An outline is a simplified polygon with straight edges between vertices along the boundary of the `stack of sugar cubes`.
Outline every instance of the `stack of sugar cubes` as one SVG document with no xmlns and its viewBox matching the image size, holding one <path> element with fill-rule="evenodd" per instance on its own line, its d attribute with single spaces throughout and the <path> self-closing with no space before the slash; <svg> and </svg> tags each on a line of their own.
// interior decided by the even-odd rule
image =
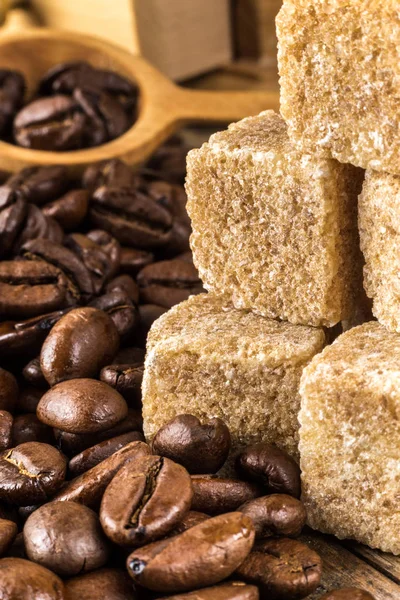
<svg viewBox="0 0 400 600">
<path fill-rule="evenodd" d="M 282 117 L 271 111 L 244 120 L 211 137 L 208 143 L 188 154 L 188 208 L 193 227 L 191 242 L 195 262 L 208 293 L 193 297 L 159 318 L 149 336 L 143 392 L 145 434 L 151 438 L 159 427 L 177 414 L 190 413 L 202 418 L 221 417 L 231 429 L 234 453 L 251 442 L 272 441 L 301 462 L 303 494 L 311 527 L 400 555 L 400 242 L 400 144 L 400 8 L 396 0 L 285 0 L 277 19 Z M 372 298 L 374 322 L 367 297 Z"/>
</svg>

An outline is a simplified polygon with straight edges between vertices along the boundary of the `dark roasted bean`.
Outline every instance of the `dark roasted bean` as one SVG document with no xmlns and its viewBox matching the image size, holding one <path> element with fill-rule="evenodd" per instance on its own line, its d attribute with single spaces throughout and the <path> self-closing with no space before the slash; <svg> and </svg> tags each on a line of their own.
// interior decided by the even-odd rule
<svg viewBox="0 0 400 600">
<path fill-rule="evenodd" d="M 145 346 L 148 333 L 151 327 L 156 320 L 163 314 L 168 310 L 164 307 L 161 306 L 150 304 L 139 305 L 139 326 L 136 335 L 138 344 Z"/>
<path fill-rule="evenodd" d="M 209 588 L 205 588 L 192 592 L 171 596 L 170 596 L 164 600 L 259 600 L 259 595 L 257 587 L 234 581 Z"/>
<path fill-rule="evenodd" d="M 218 477 L 203 475 L 193 475 L 192 482 L 194 495 L 191 509 L 213 515 L 219 514 L 236 510 L 244 503 L 257 497 L 263 493 L 258 485 L 235 479 L 218 478 Z"/>
<path fill-rule="evenodd" d="M 0 591 L 2 599 L 7 600 L 65 600 L 64 590 L 64 586 L 60 578 L 49 570 L 37 564 L 21 558 L 7 557 L 0 560 Z"/>
<path fill-rule="evenodd" d="M 13 192 L 16 198 L 22 198 L 28 202 L 33 204 L 42 205 L 58 197 L 67 190 L 68 183 L 66 167 L 54 165 L 53 166 L 37 167 L 28 167 L 12 175 L 7 181 L 3 187 L 3 193 L 9 190 Z M 0 189 L 0 197 L 2 195 Z"/>
<path fill-rule="evenodd" d="M 128 274 L 132 276 L 136 276 L 141 269 L 154 261 L 154 255 L 150 252 L 133 248 L 123 247 L 121 250 L 121 263 L 120 268 L 122 273 Z"/>
<path fill-rule="evenodd" d="M 141 386 L 143 377 L 144 365 L 144 359 L 143 355 L 138 355 L 138 361 L 125 364 L 113 364 L 103 368 L 100 374 L 100 379 L 118 391 L 126 400 L 129 406 L 140 406 L 141 396 Z M 162 452 L 155 451 L 160 455 Z M 166 454 L 165 456 L 171 457 Z"/>
<path fill-rule="evenodd" d="M 52 218 L 45 215 L 42 210 L 33 204 L 28 204 L 24 227 L 20 234 L 16 239 L 13 246 L 12 251 L 13 254 L 18 254 L 25 243 L 38 238 L 44 239 L 54 243 L 61 244 L 64 235 L 60 225 Z"/>
<path fill-rule="evenodd" d="M 375 597 L 367 591 L 357 588 L 350 587 L 352 588 L 344 588 L 331 591 L 321 597 L 320 600 L 375 600 Z"/>
<path fill-rule="evenodd" d="M 17 524 L 12 521 L 0 518 L 0 558 L 4 556 L 16 537 L 18 530 Z M 1 593 L 1 586 L 0 591 Z"/>
<path fill-rule="evenodd" d="M 16 240 L 24 225 L 28 210 L 28 205 L 23 199 L 16 199 L 2 208 L 0 204 L 0 258 L 5 258 L 10 254 Z"/>
<path fill-rule="evenodd" d="M 0 451 L 4 450 L 11 447 L 12 443 L 12 435 L 13 417 L 9 411 L 0 410 Z"/>
<path fill-rule="evenodd" d="M 31 413 L 36 414 L 37 405 L 45 390 L 28 385 L 22 388 L 18 397 L 16 409 L 19 413 Z"/>
<path fill-rule="evenodd" d="M 101 600 L 137 600 L 138 598 L 136 594 L 131 580 L 125 571 L 112 568 L 104 568 L 93 572 L 70 579 L 65 583 L 66 591 L 68 600 L 99 600 L 99 590 L 101 590 Z"/>
<path fill-rule="evenodd" d="M 137 176 L 129 166 L 125 163 L 118 159 L 111 159 L 88 166 L 85 171 L 83 177 L 83 185 L 92 193 L 98 188 L 103 186 L 112 187 L 135 187 L 138 179 Z"/>
<path fill-rule="evenodd" d="M 198 587 L 213 585 L 230 576 L 245 559 L 251 550 L 254 539 L 254 530 L 250 519 L 239 513 L 228 513 L 207 520 L 179 535 L 159 541 L 134 551 L 127 559 L 127 565 L 128 571 L 132 578 L 141 585 L 149 589 L 166 593 L 192 590 Z"/>
<path fill-rule="evenodd" d="M 52 428 L 51 428 L 40 421 L 35 414 L 29 413 L 15 416 L 12 427 L 12 444 L 15 446 L 27 442 L 36 441 L 54 445 L 55 441 L 54 434 Z"/>
<path fill-rule="evenodd" d="M 300 534 L 306 522 L 306 511 L 304 505 L 297 499 L 285 494 L 272 494 L 272 495 L 260 497 L 249 501 L 237 509 L 251 519 L 255 528 L 257 538 L 264 538 L 278 535 L 296 537 Z"/>
<path fill-rule="evenodd" d="M 130 299 L 134 304 L 139 304 L 139 290 L 138 286 L 131 276 L 124 274 L 116 277 L 109 282 L 106 287 L 106 292 L 111 292 L 117 289 L 123 289 Z"/>
<path fill-rule="evenodd" d="M 13 374 L 0 367 L 0 410 L 13 411 L 16 405 L 19 391 L 17 381 Z"/>
<path fill-rule="evenodd" d="M 200 512 L 194 511 L 189 511 L 182 519 L 174 529 L 169 535 L 176 535 L 182 533 L 204 521 L 210 518 L 210 516 Z"/>
<path fill-rule="evenodd" d="M 56 220 L 64 230 L 69 231 L 79 226 L 85 218 L 88 209 L 89 201 L 89 196 L 87 190 L 75 189 L 66 193 L 61 197 L 54 200 L 45 205 L 42 209 L 43 214 Z"/>
<path fill-rule="evenodd" d="M 36 387 L 47 388 L 48 385 L 40 366 L 40 357 L 38 356 L 27 363 L 23 369 L 22 374 L 26 382 Z"/>
<path fill-rule="evenodd" d="M 95 307 L 107 313 L 113 322 L 120 337 L 122 342 L 128 341 L 135 330 L 138 322 L 138 312 L 137 308 L 122 288 L 117 288 L 97 298 L 90 303 L 90 306 Z"/>
<path fill-rule="evenodd" d="M 194 265 L 178 259 L 156 262 L 145 267 L 140 271 L 137 277 L 137 281 L 139 285 L 141 301 L 143 303 L 156 304 L 164 307 L 169 308 L 185 300 L 191 295 L 199 294 L 204 292 L 197 270 Z"/>
<path fill-rule="evenodd" d="M 23 75 L 19 72 L 13 70 L 1 69 L 0 72 L 0 135 L 6 135 L 11 132 L 13 119 L 17 111 L 22 104 L 25 90 L 25 81 Z"/>
<path fill-rule="evenodd" d="M 183 465 L 190 473 L 195 474 L 215 473 L 222 467 L 226 460 L 230 449 L 230 433 L 224 422 L 218 418 L 210 419 L 202 424 L 198 418 L 192 415 L 184 414 L 176 417 L 163 426 L 154 437 L 152 444 L 152 448 L 155 453 L 169 458 Z"/>
<path fill-rule="evenodd" d="M 265 442 L 261 442 L 248 447 L 241 453 L 237 456 L 236 466 L 240 474 L 247 479 L 259 482 L 265 487 L 268 493 L 283 493 L 299 498 L 301 493 L 300 470 L 296 462 L 283 450 L 271 444 Z"/>
</svg>

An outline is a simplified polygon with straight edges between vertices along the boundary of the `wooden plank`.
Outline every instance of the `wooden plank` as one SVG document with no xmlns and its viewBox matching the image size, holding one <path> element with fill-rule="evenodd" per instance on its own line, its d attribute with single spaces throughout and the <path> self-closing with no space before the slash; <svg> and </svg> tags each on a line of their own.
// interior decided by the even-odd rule
<svg viewBox="0 0 400 600">
<path fill-rule="evenodd" d="M 331 537 L 312 532 L 304 535 L 300 538 L 317 552 L 323 558 L 323 574 L 321 584 L 315 593 L 308 597 L 308 600 L 319 600 L 322 594 L 333 589 L 345 587 L 357 587 L 369 591 L 376 600 L 395 600 L 400 598 L 400 586 L 369 564 L 348 550 L 338 541 Z"/>
<path fill-rule="evenodd" d="M 400 585 L 400 556 L 397 556 L 377 550 L 372 549 L 356 542 L 349 542 L 351 541 L 342 543 L 349 550 L 389 578 Z"/>
</svg>

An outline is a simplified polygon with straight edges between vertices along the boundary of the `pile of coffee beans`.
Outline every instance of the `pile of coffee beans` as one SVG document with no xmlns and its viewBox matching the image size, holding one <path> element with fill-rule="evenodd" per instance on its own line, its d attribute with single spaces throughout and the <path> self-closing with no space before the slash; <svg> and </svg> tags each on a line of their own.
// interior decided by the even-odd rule
<svg viewBox="0 0 400 600">
<path fill-rule="evenodd" d="M 33 98 L 23 107 L 26 88 L 24 77 L 20 72 L 4 69 L 0 69 L 0 138 L 26 148 L 51 151 L 67 151 L 97 146 L 105 143 L 120 136 L 130 128 L 137 116 L 138 94 L 137 86 L 113 71 L 95 68 L 85 61 L 56 64 L 41 79 Z"/>
<path fill-rule="evenodd" d="M 150 444 L 144 441 L 141 412 L 141 385 L 147 332 L 155 319 L 175 304 L 203 290 L 188 247 L 190 228 L 185 209 L 183 148 L 173 139 L 139 172 L 133 173 L 124 163 L 114 160 L 88 167 L 81 180 L 71 179 L 64 167 L 30 168 L 12 176 L 3 175 L 0 187 L 0 599 L 7 600 L 153 600 L 159 598 L 198 600 L 288 600 L 305 598 L 319 587 L 323 563 L 317 553 L 299 539 L 307 517 L 300 501 L 300 468 L 284 451 L 264 442 L 245 448 L 232 460 L 230 431 L 217 417 L 203 422 L 192 415 L 180 415 L 160 429 Z M 337 590 L 323 597 L 327 600 L 374 600 L 362 590 Z"/>
</svg>

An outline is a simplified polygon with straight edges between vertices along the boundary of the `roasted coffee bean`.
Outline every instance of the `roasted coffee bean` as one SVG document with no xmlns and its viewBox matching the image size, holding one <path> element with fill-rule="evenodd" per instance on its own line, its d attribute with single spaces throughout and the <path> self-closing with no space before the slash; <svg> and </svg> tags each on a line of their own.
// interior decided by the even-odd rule
<svg viewBox="0 0 400 600">
<path fill-rule="evenodd" d="M 0 518 L 0 558 L 4 556 L 16 537 L 18 530 L 17 524 L 12 521 Z"/>
<path fill-rule="evenodd" d="M 119 348 L 119 335 L 111 317 L 102 311 L 91 307 L 74 309 L 59 320 L 47 337 L 42 347 L 40 358 L 41 369 L 46 380 L 52 386 L 60 382 L 77 378 L 86 378 L 96 376 L 103 366 L 110 363 Z"/>
<path fill-rule="evenodd" d="M 191 295 L 199 294 L 205 291 L 200 280 L 198 273 L 194 265 L 178 259 L 162 261 L 151 264 L 143 268 L 139 273 L 137 277 L 137 281 L 139 285 L 141 301 L 143 303 L 156 304 L 165 308 L 169 308 L 185 300 Z"/>
<path fill-rule="evenodd" d="M 26 559 L 26 555 L 23 537 L 23 533 L 21 532 L 16 535 L 7 553 L 7 557 L 12 557 Z M 19 595 L 17 599 L 19 600 Z M 0 589 L 1 591 L 1 586 Z"/>
<path fill-rule="evenodd" d="M 113 322 L 122 342 L 127 342 L 136 328 L 138 320 L 138 312 L 137 308 L 130 299 L 125 291 L 121 288 L 117 288 L 92 301 L 89 306 L 97 308 L 107 313 Z"/>
<path fill-rule="evenodd" d="M 357 588 L 344 588 L 331 591 L 321 597 L 320 600 L 375 600 L 375 597 L 371 595 L 368 591 Z"/>
<path fill-rule="evenodd" d="M 0 262 L 0 316 L 8 318 L 27 318 L 37 316 L 65 306 L 67 290 L 67 281 L 60 270 L 54 266 L 41 261 L 30 261 L 17 260 Z"/>
<path fill-rule="evenodd" d="M 289 598 L 303 599 L 317 589 L 320 582 L 322 567 L 322 561 L 318 554 L 301 542 L 286 538 L 268 540 L 258 543 L 238 568 L 236 572 L 238 576 L 247 582 L 258 586 L 260 593 L 260 597 L 270 600 L 285 600 Z"/>
<path fill-rule="evenodd" d="M 129 406 L 140 406 L 141 400 L 141 387 L 144 369 L 144 357 L 141 351 L 137 361 L 126 364 L 113 364 L 103 368 L 100 374 L 100 380 L 106 383 L 118 391 L 126 400 Z M 156 451 L 159 455 L 164 453 Z M 171 457 L 166 454 L 165 456 Z M 180 462 L 178 459 L 176 462 Z"/>
<path fill-rule="evenodd" d="M 75 233 L 68 236 L 65 240 L 65 245 L 75 253 L 79 257 L 90 273 L 93 283 L 93 287 L 95 294 L 99 294 L 103 288 L 105 282 L 109 280 L 115 270 L 115 266 L 111 264 L 111 259 L 103 248 L 98 244 L 87 236 L 79 233 Z"/>
<path fill-rule="evenodd" d="M 214 515 L 237 510 L 242 504 L 257 497 L 262 495 L 262 490 L 258 485 L 235 479 L 219 478 L 214 476 L 200 475 L 192 476 L 193 493 L 194 491 L 192 506 L 193 510 L 208 513 L 206 514 Z"/>
<path fill-rule="evenodd" d="M 244 478 L 261 483 L 266 489 L 267 493 L 283 493 L 299 498 L 301 492 L 300 469 L 296 462 L 290 457 L 288 453 L 272 444 L 261 442 L 248 447 L 241 453 L 237 456 L 236 466 L 239 472 Z"/>
<path fill-rule="evenodd" d="M 65 584 L 67 600 L 99 600 L 99 591 L 101 591 L 101 600 L 137 600 L 138 597 L 135 592 L 132 581 L 124 570 L 109 568 L 104 568 L 97 571 L 69 579 Z"/>
<path fill-rule="evenodd" d="M 209 588 L 202 589 L 192 592 L 171 596 L 170 596 L 164 600 L 259 600 L 259 595 L 257 587 L 234 581 Z"/>
<path fill-rule="evenodd" d="M 98 517 L 94 511 L 87 507 L 73 502 L 50 502 L 36 510 L 27 520 L 24 526 L 24 539 L 27 555 L 29 559 L 51 570 L 61 576 L 72 576 L 87 572 L 101 567 L 106 563 L 109 556 L 109 545 L 101 528 Z"/>
<path fill-rule="evenodd" d="M 151 304 L 139 305 L 139 325 L 136 334 L 137 343 L 142 346 L 145 346 L 148 333 L 151 327 L 156 320 L 163 314 L 168 311 L 166 308 L 161 306 Z"/>
<path fill-rule="evenodd" d="M 260 497 L 249 501 L 242 505 L 238 510 L 249 517 L 253 522 L 256 532 L 256 538 L 265 538 L 277 535 L 295 537 L 300 534 L 306 522 L 306 511 L 304 505 L 297 499 L 285 494 L 272 494 L 272 495 Z"/>
<path fill-rule="evenodd" d="M 228 513 L 207 520 L 177 536 L 159 541 L 134 551 L 127 559 L 128 572 L 135 581 L 146 588 L 164 593 L 189 591 L 201 587 L 213 585 L 230 576 L 245 559 L 251 550 L 254 540 L 254 530 L 250 519 L 239 513 Z"/>
<path fill-rule="evenodd" d="M 83 451 L 72 458 L 69 462 L 68 468 L 71 475 L 75 477 L 89 470 L 125 446 L 134 441 L 144 441 L 143 435 L 136 431 L 132 431 L 99 443 Z"/>
<path fill-rule="evenodd" d="M 76 87 L 73 92 L 73 96 L 87 118 L 87 124 L 84 143 L 85 146 L 97 146 L 120 136 L 125 133 L 132 123 L 132 119 L 129 119 L 126 111 L 121 103 L 111 95 L 98 89 L 85 86 L 85 88 Z"/>
<path fill-rule="evenodd" d="M 128 444 L 94 467 L 67 483 L 64 487 L 54 498 L 55 501 L 69 501 L 78 502 L 92 508 L 98 508 L 102 497 L 107 486 L 119 470 L 126 464 L 132 462 L 132 465 L 143 456 L 150 454 L 150 449 L 148 445 L 140 441 Z"/>
<path fill-rule="evenodd" d="M 173 221 L 172 217 L 169 212 L 149 197 L 138 190 L 126 187 L 117 187 L 103 186 L 96 189 L 92 197 L 90 212 L 90 217 L 93 224 L 111 233 L 121 244 L 146 249 L 159 247 L 167 243 L 170 237 Z"/>
<path fill-rule="evenodd" d="M 17 71 L 5 69 L 0 69 L 0 135 L 8 135 L 12 129 L 12 125 L 13 119 L 17 111 L 22 104 L 25 90 L 25 83 L 23 75 Z"/>
<path fill-rule="evenodd" d="M 37 409 L 37 416 L 43 423 L 67 432 L 84 434 L 104 431 L 114 426 L 127 416 L 128 410 L 127 404 L 121 395 L 112 388 L 104 383 L 93 379 L 84 378 L 65 381 L 58 384 L 43 395 L 39 402 Z"/>
<path fill-rule="evenodd" d="M 176 416 L 159 430 L 153 439 L 152 448 L 155 453 L 169 458 L 183 465 L 191 474 L 216 473 L 224 464 L 229 453 L 231 440 L 229 430 L 223 421 L 218 418 L 210 419 L 202 424 L 196 416 L 185 414 Z"/>
<path fill-rule="evenodd" d="M 72 251 L 65 247 L 45 239 L 37 239 L 26 243 L 21 250 L 24 258 L 32 260 L 40 260 L 54 265 L 60 269 L 67 279 L 68 283 L 68 289 L 70 298 L 69 302 L 71 305 L 88 301 L 93 293 L 93 283 L 88 270 L 82 262 Z"/>
<path fill-rule="evenodd" d="M 181 520 L 190 509 L 193 493 L 189 474 L 183 467 L 167 459 L 157 456 L 148 456 L 122 467 L 106 489 L 101 503 L 100 518 L 103 529 L 109 538 L 118 545 L 134 547 L 147 544 L 168 534 Z"/>
<path fill-rule="evenodd" d="M 11 557 L 0 559 L 0 597 L 3 600 L 65 600 L 64 586 L 60 578 L 49 570 L 39 565 L 24 559 Z"/>
<path fill-rule="evenodd" d="M 1 198 L 0 200 L 0 258 L 6 258 L 11 252 L 15 242 L 24 225 L 28 210 L 28 205 L 24 200 L 20 199 L 11 202 L 4 207 L 1 207 Z"/>
<path fill-rule="evenodd" d="M 16 446 L 26 442 L 36 441 L 54 445 L 55 441 L 54 434 L 52 429 L 40 421 L 35 414 L 28 413 L 28 414 L 17 415 L 14 419 L 11 432 L 13 445 Z"/>
<path fill-rule="evenodd" d="M 51 165 L 53 166 L 35 167 L 28 167 L 11 176 L 0 190 L 0 197 L 4 196 L 8 191 L 12 193 L 14 198 L 21 198 L 30 203 L 42 205 L 57 198 L 67 190 L 68 183 L 67 174 L 67 170 L 65 166 Z"/>
<path fill-rule="evenodd" d="M 13 411 L 16 405 L 19 392 L 18 385 L 17 381 L 13 374 L 0 367 L 0 410 Z"/>
<path fill-rule="evenodd" d="M 18 254 L 25 243 L 38 238 L 45 239 L 58 244 L 62 243 L 64 234 L 60 225 L 53 219 L 45 215 L 42 210 L 33 204 L 27 204 L 27 211 L 24 226 L 22 230 L 15 240 L 12 250 L 13 255 Z"/>
<path fill-rule="evenodd" d="M 125 291 L 128 296 L 134 304 L 139 304 L 139 290 L 138 286 L 131 276 L 124 274 L 116 277 L 109 282 L 106 287 L 106 292 L 111 292 L 117 289 L 121 289 Z"/>
<path fill-rule="evenodd" d="M 82 189 L 74 189 L 69 191 L 62 196 L 45 205 L 42 209 L 43 214 L 56 220 L 66 232 L 78 227 L 82 222 L 87 214 L 89 202 L 89 195 L 87 191 Z"/>
<path fill-rule="evenodd" d="M 36 387 L 47 388 L 48 385 L 40 366 L 40 355 L 27 363 L 23 369 L 22 374 L 26 382 Z"/>
<path fill-rule="evenodd" d="M 2 453 L 0 460 L 0 500 L 23 506 L 47 501 L 60 487 L 64 481 L 66 470 L 66 461 L 62 454 L 54 447 L 40 442 L 27 442 Z"/>
<path fill-rule="evenodd" d="M 150 158 L 146 166 L 146 172 L 154 177 L 174 183 L 183 184 L 185 180 L 186 172 L 186 157 L 188 150 L 179 138 L 175 136 L 160 147 L 155 152 Z"/>
<path fill-rule="evenodd" d="M 136 187 L 138 177 L 128 165 L 119 159 L 112 159 L 110 160 L 102 161 L 87 167 L 83 176 L 83 186 L 92 193 L 99 187 L 105 186 L 113 188 L 114 187 Z"/>
<path fill-rule="evenodd" d="M 27 385 L 21 389 L 17 402 L 16 409 L 19 413 L 29 413 L 36 414 L 37 406 L 45 390 L 39 388 Z"/>
<path fill-rule="evenodd" d="M 129 408 L 128 413 L 126 418 L 122 420 L 114 427 L 102 432 L 98 432 L 94 434 L 75 434 L 64 432 L 58 429 L 54 430 L 58 446 L 67 456 L 73 456 L 97 444 L 123 434 L 130 432 L 136 432 L 138 435 L 138 441 L 144 441 L 144 437 L 142 433 L 143 429 L 143 420 L 140 410 Z"/>
<path fill-rule="evenodd" d="M 4 450 L 11 447 L 12 436 L 13 416 L 8 412 L 0 409 L 0 451 Z"/>
<path fill-rule="evenodd" d="M 108 258 L 108 278 L 110 279 L 118 274 L 121 260 L 121 247 L 118 241 L 106 231 L 99 229 L 88 231 L 87 237 L 103 249 Z"/>
<path fill-rule="evenodd" d="M 141 269 L 154 261 L 154 255 L 150 252 L 133 248 L 125 247 L 121 247 L 121 260 L 120 269 L 122 273 L 128 274 L 132 276 L 136 276 Z"/>
<path fill-rule="evenodd" d="M 169 535 L 176 535 L 182 533 L 195 526 L 210 518 L 210 516 L 200 512 L 194 511 L 189 511 L 182 519 L 178 525 L 177 525 Z"/>
<path fill-rule="evenodd" d="M 186 210 L 187 197 L 183 186 L 172 184 L 166 181 L 154 181 L 147 184 L 146 190 L 149 195 L 156 200 L 158 204 L 168 209 L 174 218 L 173 227 L 171 234 L 171 239 L 164 249 L 165 253 L 176 255 L 177 253 L 189 250 L 189 240 L 191 232 L 191 225 L 189 217 Z"/>
</svg>

